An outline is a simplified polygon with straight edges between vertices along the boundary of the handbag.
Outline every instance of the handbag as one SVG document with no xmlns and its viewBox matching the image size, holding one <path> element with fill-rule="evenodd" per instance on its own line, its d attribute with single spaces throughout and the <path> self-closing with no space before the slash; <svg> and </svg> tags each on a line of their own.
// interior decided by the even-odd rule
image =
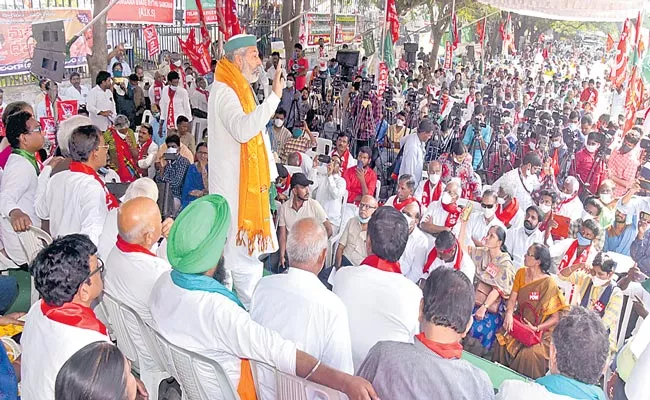
<svg viewBox="0 0 650 400">
<path fill-rule="evenodd" d="M 475 304 L 478 306 L 483 305 L 487 299 L 488 296 L 493 289 L 491 286 L 479 280 L 476 286 L 475 293 Z M 500 298 L 488 307 L 487 311 L 491 313 L 498 313 L 499 303 L 500 305 Z"/>
<path fill-rule="evenodd" d="M 523 320 L 523 311 L 520 307 L 519 314 L 513 317 L 513 324 L 512 331 L 510 331 L 510 335 L 526 347 L 531 347 L 541 343 L 543 331 L 533 331 Z M 533 307 L 528 303 L 524 303 L 523 306 L 529 307 L 535 316 L 535 325 L 539 324 L 539 318 Z"/>
</svg>

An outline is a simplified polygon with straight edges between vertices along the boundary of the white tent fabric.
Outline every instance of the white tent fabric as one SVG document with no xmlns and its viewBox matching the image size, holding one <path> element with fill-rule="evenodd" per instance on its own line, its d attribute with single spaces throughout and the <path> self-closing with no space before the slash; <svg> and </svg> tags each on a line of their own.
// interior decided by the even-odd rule
<svg viewBox="0 0 650 400">
<path fill-rule="evenodd" d="M 642 0 L 547 0 L 543 1 L 537 0 L 479 0 L 480 2 L 503 10 L 536 17 L 561 20 L 614 22 L 626 20 L 624 18 L 635 18 L 639 10 L 643 9 L 644 3 Z"/>
</svg>

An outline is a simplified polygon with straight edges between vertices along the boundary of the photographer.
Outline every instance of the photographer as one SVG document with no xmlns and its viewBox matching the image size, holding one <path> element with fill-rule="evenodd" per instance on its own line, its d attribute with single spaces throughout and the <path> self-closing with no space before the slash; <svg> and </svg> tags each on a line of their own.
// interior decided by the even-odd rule
<svg viewBox="0 0 650 400">
<path fill-rule="evenodd" d="M 463 139 L 463 144 L 468 147 L 472 156 L 472 165 L 474 169 L 478 169 L 484 153 L 491 139 L 492 133 L 492 128 L 485 123 L 484 107 L 478 105 L 475 107 L 473 119 L 470 125 L 468 125 Z M 475 132 L 479 131 L 480 127 L 480 135 L 476 135 Z"/>
<path fill-rule="evenodd" d="M 614 197 L 622 196 L 633 184 L 640 162 L 638 153 L 635 149 L 640 140 L 642 133 L 641 127 L 637 126 L 632 128 L 625 136 L 623 140 L 623 144 L 618 149 L 614 150 L 610 156 L 607 164 L 608 172 L 608 176 L 616 185 L 614 191 Z"/>
<path fill-rule="evenodd" d="M 296 90 L 302 90 L 306 86 L 307 82 L 306 74 L 309 69 L 309 64 L 308 60 L 304 57 L 302 44 L 296 43 L 294 47 L 295 49 L 294 57 L 289 60 L 288 67 L 289 70 L 294 72 L 296 77 L 295 80 Z"/>
<path fill-rule="evenodd" d="M 300 113 L 301 96 L 295 85 L 295 75 L 292 73 L 288 73 L 286 80 L 286 87 L 283 89 L 279 108 L 286 110 L 285 127 L 291 131 L 296 124 L 301 120 Z"/>
<path fill-rule="evenodd" d="M 557 178 L 561 170 L 561 166 L 565 164 L 565 160 L 568 154 L 567 145 L 563 141 L 562 134 L 558 129 L 554 129 L 551 134 L 551 140 L 547 155 L 551 162 L 551 167 L 552 167 L 554 176 Z"/>
<path fill-rule="evenodd" d="M 579 113 L 576 111 L 571 111 L 568 118 L 569 122 L 568 127 L 563 130 L 563 140 L 567 147 L 576 151 L 582 147 L 584 143 L 584 137 L 581 132 Z M 591 128 L 591 117 L 585 116 L 582 121 L 582 132 L 588 132 Z"/>
<path fill-rule="evenodd" d="M 602 180 L 606 179 L 607 175 L 605 168 L 605 163 L 606 157 L 604 153 L 604 149 L 601 149 L 604 139 L 604 135 L 598 132 L 592 132 L 588 135 L 586 145 L 575 154 L 575 162 L 571 169 L 571 175 L 578 177 L 583 184 L 583 191 L 586 190 L 590 193 L 596 192 Z"/>
</svg>

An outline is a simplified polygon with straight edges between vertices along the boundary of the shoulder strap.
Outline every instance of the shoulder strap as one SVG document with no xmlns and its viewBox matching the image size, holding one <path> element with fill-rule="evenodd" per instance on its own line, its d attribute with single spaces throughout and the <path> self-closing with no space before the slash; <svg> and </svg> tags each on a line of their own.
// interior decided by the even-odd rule
<svg viewBox="0 0 650 400">
<path fill-rule="evenodd" d="M 599 300 L 605 307 L 607 306 L 613 292 L 614 286 L 615 285 L 610 282 L 607 287 L 601 295 Z M 601 314 L 604 314 L 604 308 Z"/>
<path fill-rule="evenodd" d="M 588 284 L 585 292 L 582 297 L 581 304 L 582 307 L 587 308 L 588 308 L 588 304 L 591 291 L 593 284 L 594 283 L 590 280 L 589 284 Z"/>
</svg>

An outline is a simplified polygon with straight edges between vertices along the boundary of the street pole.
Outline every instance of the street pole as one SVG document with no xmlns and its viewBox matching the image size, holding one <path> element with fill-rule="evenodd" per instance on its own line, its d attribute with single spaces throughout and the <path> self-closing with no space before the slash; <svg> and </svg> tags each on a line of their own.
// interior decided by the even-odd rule
<svg viewBox="0 0 650 400">
<path fill-rule="evenodd" d="M 380 44 L 380 57 L 385 63 L 385 53 L 384 55 L 385 47 L 385 37 L 387 29 L 387 20 L 388 4 L 388 0 L 385 0 L 384 5 L 384 15 L 383 13 L 384 22 L 382 26 Z"/>
</svg>

